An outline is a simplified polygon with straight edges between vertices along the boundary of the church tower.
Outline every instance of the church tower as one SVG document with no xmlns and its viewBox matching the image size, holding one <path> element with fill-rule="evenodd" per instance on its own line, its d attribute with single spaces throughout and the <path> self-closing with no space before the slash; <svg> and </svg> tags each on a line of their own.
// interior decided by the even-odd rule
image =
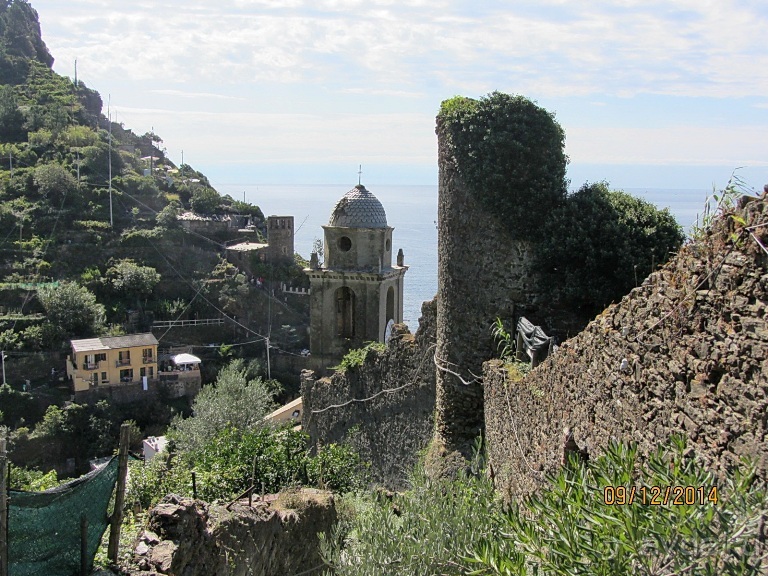
<svg viewBox="0 0 768 576">
<path fill-rule="evenodd" d="M 314 253 L 309 268 L 305 270 L 310 279 L 311 297 L 310 350 L 313 356 L 325 359 L 339 359 L 350 349 L 357 348 L 369 341 L 385 341 L 389 324 L 403 322 L 403 279 L 408 267 L 403 264 L 402 249 L 398 254 L 396 264 L 392 265 L 392 227 L 388 226 L 384 209 L 379 200 L 362 185 L 357 185 L 338 201 L 332 211 L 328 225 L 324 227 L 325 262 L 321 267 Z"/>
</svg>

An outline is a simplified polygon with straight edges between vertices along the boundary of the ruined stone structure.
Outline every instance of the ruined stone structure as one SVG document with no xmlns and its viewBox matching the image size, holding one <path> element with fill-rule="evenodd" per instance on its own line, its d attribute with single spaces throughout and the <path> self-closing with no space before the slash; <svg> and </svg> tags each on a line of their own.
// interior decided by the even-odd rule
<svg viewBox="0 0 768 576">
<path fill-rule="evenodd" d="M 324 227 L 325 264 L 318 266 L 316 255 L 312 260 L 313 265 L 305 271 L 309 277 L 311 286 L 311 319 L 310 350 L 314 357 L 338 361 L 349 349 L 360 347 L 366 341 L 384 341 L 387 325 L 402 322 L 403 300 L 403 280 L 408 267 L 401 262 L 392 265 L 392 227 L 388 226 L 384 209 L 378 199 L 362 185 L 358 185 L 343 196 L 334 207 L 328 225 Z"/>
<path fill-rule="evenodd" d="M 442 444 L 437 450 L 466 452 L 481 430 L 483 423 L 482 363 L 495 355 L 491 329 L 496 318 L 511 319 L 517 313 L 537 317 L 535 313 L 531 315 L 531 303 L 536 300 L 532 281 L 527 272 L 529 259 L 527 243 L 512 237 L 507 227 L 479 203 L 468 188 L 459 171 L 446 138 L 438 136 L 439 181 L 438 204 L 438 252 L 437 363 L 441 368 L 437 373 L 436 440 Z M 438 135 L 442 131 L 438 117 Z"/>
<path fill-rule="evenodd" d="M 641 453 L 647 453 L 675 433 L 686 433 L 692 445 L 713 470 L 721 472 L 739 465 L 742 457 L 755 459 L 760 477 L 768 478 L 768 257 L 768 204 L 764 198 L 748 203 L 742 215 L 747 226 L 737 226 L 729 216 L 720 220 L 708 237 L 687 246 L 662 269 L 649 276 L 644 283 L 592 321 L 582 333 L 562 344 L 556 354 L 520 381 L 512 382 L 498 360 L 484 366 L 485 422 L 489 460 L 498 486 L 507 497 L 518 497 L 542 487 L 546 473 L 556 472 L 562 461 L 564 430 L 570 428 L 577 448 L 593 456 L 603 451 L 610 439 L 637 442 Z"/>
<path fill-rule="evenodd" d="M 434 300 L 423 304 L 417 334 L 412 335 L 404 324 L 395 325 L 386 350 L 381 353 L 370 352 L 361 366 L 334 373 L 331 377 L 318 379 L 312 371 L 303 371 L 301 388 L 303 401 L 302 428 L 309 434 L 312 447 L 333 442 L 349 441 L 371 465 L 372 480 L 393 489 L 402 487 L 422 451 L 432 437 L 434 425 L 435 387 L 434 352 L 436 304 Z"/>
<path fill-rule="evenodd" d="M 268 244 L 267 253 L 267 258 L 273 262 L 277 262 L 282 259 L 292 261 L 295 253 L 294 242 L 294 216 L 281 216 L 271 215 L 267 217 L 267 240 Z"/>
<path fill-rule="evenodd" d="M 169 495 L 148 513 L 147 528 L 138 536 L 129 565 L 123 567 L 123 573 L 134 576 L 169 575 L 202 576 L 270 576 L 276 574 L 294 574 L 321 575 L 325 566 L 320 558 L 318 533 L 331 533 L 337 517 L 332 495 L 318 490 L 304 489 L 300 491 L 288 491 L 276 496 L 267 496 L 262 502 L 257 495 L 252 507 L 244 500 L 231 507 L 209 504 L 196 500 Z"/>
</svg>

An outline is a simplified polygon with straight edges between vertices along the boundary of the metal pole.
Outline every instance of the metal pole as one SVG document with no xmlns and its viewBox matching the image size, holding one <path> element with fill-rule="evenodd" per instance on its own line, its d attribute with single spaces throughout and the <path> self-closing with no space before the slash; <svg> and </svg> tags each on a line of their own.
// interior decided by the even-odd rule
<svg viewBox="0 0 768 576">
<path fill-rule="evenodd" d="M 80 576 L 86 576 L 90 573 L 88 557 L 88 522 L 86 514 L 82 512 L 80 519 Z"/>
<path fill-rule="evenodd" d="M 271 379 L 271 375 L 270 354 L 270 340 L 268 336 L 265 340 L 266 340 L 266 355 L 267 361 L 268 379 Z"/>
<path fill-rule="evenodd" d="M 118 558 L 120 534 L 125 497 L 128 455 L 128 451 L 130 440 L 130 428 L 128 424 L 122 423 L 120 431 L 120 440 L 118 456 L 118 477 L 116 489 L 114 508 L 110 521 L 111 522 L 108 549 L 108 558 L 113 564 L 117 563 Z"/>
<path fill-rule="evenodd" d="M 7 458 L 5 432 L 3 431 L 0 435 L 0 576 L 8 576 L 9 572 L 8 563 L 8 503 L 7 496 L 8 492 L 7 487 Z"/>
<path fill-rule="evenodd" d="M 5 364 L 4 362 L 6 357 L 4 351 L 0 351 L 0 355 L 2 363 L 2 371 L 3 385 L 6 385 L 6 379 Z"/>
</svg>

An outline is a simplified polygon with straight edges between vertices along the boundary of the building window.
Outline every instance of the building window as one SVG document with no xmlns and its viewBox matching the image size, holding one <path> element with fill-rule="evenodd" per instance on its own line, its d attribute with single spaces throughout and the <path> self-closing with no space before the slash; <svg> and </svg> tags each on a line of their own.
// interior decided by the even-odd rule
<svg viewBox="0 0 768 576">
<path fill-rule="evenodd" d="M 145 367 L 141 367 L 140 370 L 140 377 L 142 378 L 146 376 L 146 369 Z"/>
<path fill-rule="evenodd" d="M 394 287 L 390 286 L 387 291 L 386 302 L 386 321 L 395 320 L 395 300 Z"/>
<path fill-rule="evenodd" d="M 149 377 L 152 378 L 154 377 L 154 367 L 150 366 L 149 369 Z"/>
<path fill-rule="evenodd" d="M 123 369 L 121 370 L 120 371 L 120 381 L 123 382 L 129 382 L 133 381 L 133 369 Z"/>
<path fill-rule="evenodd" d="M 385 244 L 385 249 L 388 253 L 389 252 L 391 247 L 391 243 L 390 239 L 386 239 Z"/>
<path fill-rule="evenodd" d="M 147 348 L 142 350 L 142 359 L 144 364 L 152 363 L 154 362 L 153 349 L 151 348 Z"/>
<path fill-rule="evenodd" d="M 107 383 L 108 381 L 108 379 L 107 372 L 101 372 L 101 379 L 102 383 Z"/>
<path fill-rule="evenodd" d="M 288 254 L 288 250 L 287 246 L 282 246 L 281 249 L 283 255 L 287 255 Z"/>
<path fill-rule="evenodd" d="M 350 238 L 346 236 L 342 236 L 338 239 L 337 244 L 338 248 L 343 252 L 346 252 L 350 250 L 352 246 L 352 242 Z"/>
<path fill-rule="evenodd" d="M 95 356 L 95 360 L 97 363 L 102 361 L 106 361 L 107 357 L 106 358 L 106 353 L 97 353 Z"/>
<path fill-rule="evenodd" d="M 354 337 L 355 331 L 355 309 L 355 294 L 350 288 L 345 286 L 337 290 L 335 294 L 336 306 L 336 314 L 337 336 L 344 338 L 350 338 Z"/>
<path fill-rule="evenodd" d="M 130 351 L 122 351 L 122 350 L 118 352 L 118 358 L 117 365 L 119 366 L 130 365 L 131 361 L 130 355 Z"/>
</svg>

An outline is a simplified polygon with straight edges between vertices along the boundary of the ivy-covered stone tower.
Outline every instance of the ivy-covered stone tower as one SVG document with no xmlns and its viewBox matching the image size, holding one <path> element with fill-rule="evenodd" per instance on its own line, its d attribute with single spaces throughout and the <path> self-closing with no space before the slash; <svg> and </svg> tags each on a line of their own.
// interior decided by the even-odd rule
<svg viewBox="0 0 768 576">
<path fill-rule="evenodd" d="M 380 201 L 362 185 L 357 185 L 343 196 L 334 206 L 327 226 L 323 226 L 325 261 L 320 265 L 316 254 L 312 255 L 310 267 L 305 270 L 310 280 L 311 294 L 310 350 L 314 358 L 337 360 L 350 349 L 359 347 L 369 341 L 384 341 L 389 324 L 403 322 L 403 280 L 408 267 L 403 264 L 402 250 L 398 253 L 396 264 L 392 263 L 392 228 L 388 225 L 384 209 Z"/>
</svg>

